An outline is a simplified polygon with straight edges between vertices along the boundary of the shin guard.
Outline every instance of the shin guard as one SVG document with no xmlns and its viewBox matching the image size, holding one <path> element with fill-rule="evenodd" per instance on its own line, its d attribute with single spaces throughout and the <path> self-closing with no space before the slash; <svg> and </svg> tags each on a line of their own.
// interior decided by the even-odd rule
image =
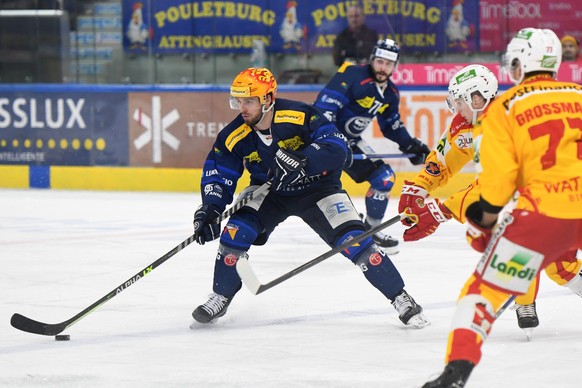
<svg viewBox="0 0 582 388">
<path fill-rule="evenodd" d="M 356 257 L 355 264 L 359 266 L 367 280 L 376 288 L 389 299 L 392 300 L 404 289 L 404 282 L 400 274 L 390 259 L 376 244 L 373 244 L 363 251 Z"/>
<path fill-rule="evenodd" d="M 246 259 L 247 255 L 246 251 L 239 250 L 227 247 L 227 246 L 220 244 L 217 255 L 214 269 L 213 290 L 216 293 L 229 298 L 235 295 L 241 287 L 242 283 L 236 269 L 236 262 L 240 259 Z"/>
</svg>

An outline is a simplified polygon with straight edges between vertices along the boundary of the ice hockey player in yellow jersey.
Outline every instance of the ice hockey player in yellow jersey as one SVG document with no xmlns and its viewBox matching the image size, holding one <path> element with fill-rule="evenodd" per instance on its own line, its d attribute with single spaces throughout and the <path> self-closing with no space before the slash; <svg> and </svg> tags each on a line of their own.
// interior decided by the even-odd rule
<svg viewBox="0 0 582 388">
<path fill-rule="evenodd" d="M 404 225 L 413 226 L 404 232 L 404 241 L 416 241 L 433 233 L 441 223 L 453 218 L 462 223 L 465 223 L 465 212 L 468 206 L 479 200 L 480 192 L 479 181 L 477 177 L 471 185 L 448 198 L 442 203 L 437 199 L 428 198 L 436 188 L 443 186 L 473 159 L 480 171 L 479 145 L 482 137 L 481 119 L 485 117 L 488 105 L 496 95 L 498 88 L 497 80 L 490 70 L 480 65 L 471 65 L 462 69 L 451 78 L 447 103 L 455 115 L 450 126 L 442 135 L 436 148 L 427 157 L 425 168 L 419 172 L 415 178 L 410 181 L 406 181 L 401 194 L 399 205 L 399 212 L 407 211 L 415 216 L 403 220 Z M 526 335 L 530 338 L 532 329 L 539 325 L 535 304 L 539 283 L 539 277 L 535 277 L 527 293 L 516 298 L 515 304 L 518 326 L 526 331 Z M 546 274 L 559 285 L 564 285 L 577 277 L 582 266 L 582 261 L 573 259 L 577 252 L 567 252 L 565 259 L 546 267 Z M 418 218 L 416 225 L 411 221 Z"/>
<path fill-rule="evenodd" d="M 504 63 L 515 86 L 494 100 L 481 118 L 482 137 L 479 148 L 479 158 L 482 168 L 479 178 L 480 198 L 466 208 L 465 215 L 468 224 L 467 237 L 473 247 L 484 253 L 475 270 L 463 287 L 457 305 L 447 344 L 445 369 L 439 377 L 425 384 L 424 388 L 447 387 L 463 387 L 481 357 L 481 348 L 495 322 L 495 314 L 511 296 L 525 294 L 542 269 L 549 268 L 560 272 L 566 262 L 571 269 L 578 265 L 574 254 L 582 245 L 582 86 L 572 83 L 560 82 L 555 79 L 561 62 L 561 44 L 555 33 L 547 29 L 526 28 L 519 31 L 509 44 L 504 59 Z M 571 273 L 571 277 L 564 281 L 567 287 L 582 297 L 582 276 L 578 273 Z M 499 212 L 511 201 L 517 191 L 519 194 L 514 209 L 498 219 Z M 436 205 L 445 218 L 444 206 L 435 200 Z M 454 215 L 449 210 L 448 219 Z"/>
</svg>

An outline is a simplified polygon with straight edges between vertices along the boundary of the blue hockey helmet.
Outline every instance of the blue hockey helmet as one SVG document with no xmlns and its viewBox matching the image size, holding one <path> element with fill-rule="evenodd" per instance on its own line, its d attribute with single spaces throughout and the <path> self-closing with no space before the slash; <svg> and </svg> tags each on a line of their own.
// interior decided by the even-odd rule
<svg viewBox="0 0 582 388">
<path fill-rule="evenodd" d="M 390 39 L 382 39 L 377 42 L 372 51 L 370 58 L 370 63 L 377 57 L 385 59 L 393 62 L 397 65 L 399 60 L 400 54 L 400 48 L 398 44 L 394 40 Z"/>
</svg>

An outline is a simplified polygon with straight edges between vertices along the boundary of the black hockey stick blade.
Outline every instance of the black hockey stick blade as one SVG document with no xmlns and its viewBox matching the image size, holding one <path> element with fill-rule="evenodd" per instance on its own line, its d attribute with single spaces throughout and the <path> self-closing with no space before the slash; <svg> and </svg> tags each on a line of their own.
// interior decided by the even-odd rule
<svg viewBox="0 0 582 388">
<path fill-rule="evenodd" d="M 65 330 L 68 326 L 65 322 L 58 324 L 49 324 L 40 322 L 29 318 L 17 313 L 14 313 L 11 318 L 11 325 L 19 330 L 31 333 L 51 336 L 56 335 L 60 333 Z"/>
<path fill-rule="evenodd" d="M 194 241 L 194 235 L 192 235 L 169 251 L 161 257 L 124 282 L 97 301 L 68 320 L 55 324 L 49 324 L 34 320 L 18 313 L 13 314 L 11 318 L 11 325 L 15 328 L 22 331 L 42 335 L 53 336 L 60 333 L 80 320 L 111 299 L 148 274 Z M 217 221 L 221 221 L 229 217 L 253 199 L 268 191 L 270 187 L 270 183 L 266 183 L 261 186 L 241 199 L 232 206 L 221 214 Z"/>
<path fill-rule="evenodd" d="M 261 283 L 256 275 L 247 259 L 239 259 L 236 264 L 237 271 L 241 279 L 251 293 L 257 295 L 287 280 L 346 249 L 353 245 L 398 222 L 405 217 L 404 212 L 388 220 L 344 243 L 332 249 L 298 267 L 275 279 L 265 284 Z"/>
</svg>

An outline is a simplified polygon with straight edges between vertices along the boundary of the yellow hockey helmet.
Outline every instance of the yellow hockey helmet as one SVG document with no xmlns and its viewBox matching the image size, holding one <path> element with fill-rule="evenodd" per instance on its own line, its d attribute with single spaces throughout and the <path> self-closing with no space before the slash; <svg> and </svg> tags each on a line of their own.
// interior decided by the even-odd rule
<svg viewBox="0 0 582 388">
<path fill-rule="evenodd" d="M 275 78 L 271 71 L 266 68 L 247 68 L 236 76 L 231 85 L 230 92 L 231 99 L 250 97 L 258 97 L 261 104 L 265 104 L 267 95 L 272 94 L 273 101 L 275 99 L 277 88 L 277 83 Z"/>
</svg>

